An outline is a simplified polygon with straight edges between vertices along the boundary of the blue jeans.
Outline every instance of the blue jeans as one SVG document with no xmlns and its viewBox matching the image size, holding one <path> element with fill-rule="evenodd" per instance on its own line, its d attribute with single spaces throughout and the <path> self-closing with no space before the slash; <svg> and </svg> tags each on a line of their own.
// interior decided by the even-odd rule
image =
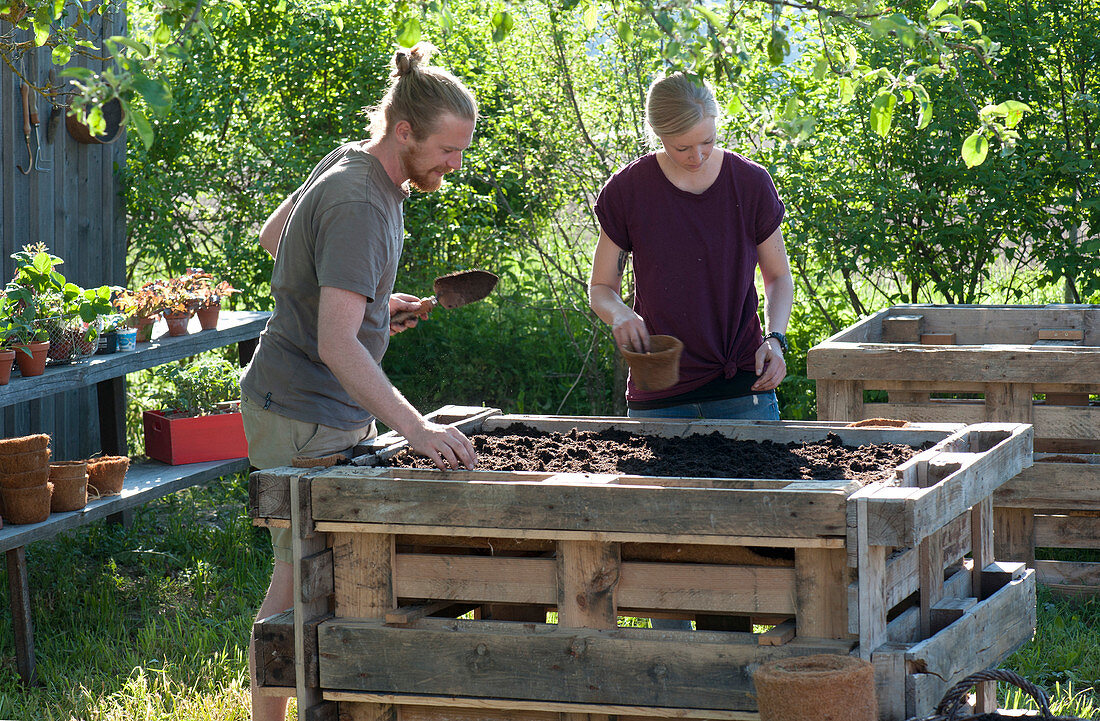
<svg viewBox="0 0 1100 721">
<path fill-rule="evenodd" d="M 778 402 L 774 391 L 766 393 L 750 395 L 727 399 L 679 405 L 666 408 L 641 410 L 628 409 L 628 417 L 637 418 L 725 419 L 738 420 L 780 420 Z"/>
</svg>

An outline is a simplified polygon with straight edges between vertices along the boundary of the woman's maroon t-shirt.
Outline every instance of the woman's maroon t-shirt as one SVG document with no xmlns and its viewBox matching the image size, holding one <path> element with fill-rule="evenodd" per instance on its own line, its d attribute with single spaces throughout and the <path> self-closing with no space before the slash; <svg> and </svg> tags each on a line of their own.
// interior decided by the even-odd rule
<svg viewBox="0 0 1100 721">
<path fill-rule="evenodd" d="M 723 166 L 714 184 L 698 195 L 678 188 L 661 171 L 655 154 L 644 155 L 610 177 L 596 200 L 595 211 L 604 233 L 623 250 L 632 253 L 635 282 L 634 310 L 644 319 L 650 334 L 669 334 L 684 342 L 679 384 L 661 392 L 642 392 L 628 380 L 627 397 L 630 401 L 654 400 L 686 393 L 720 377 L 733 378 L 739 369 L 755 372 L 755 353 L 762 341 L 755 276 L 758 260 L 757 247 L 779 228 L 785 208 L 766 169 L 736 153 L 723 151 Z"/>
</svg>

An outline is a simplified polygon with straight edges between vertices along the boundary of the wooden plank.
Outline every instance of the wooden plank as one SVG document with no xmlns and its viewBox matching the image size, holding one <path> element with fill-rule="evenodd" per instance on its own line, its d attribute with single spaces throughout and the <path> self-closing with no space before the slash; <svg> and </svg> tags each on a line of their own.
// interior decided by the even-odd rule
<svg viewBox="0 0 1100 721">
<path fill-rule="evenodd" d="M 247 470 L 247 459 L 229 460 L 173 466 L 154 461 L 132 465 L 128 471 L 120 495 L 105 497 L 90 501 L 83 510 L 51 514 L 47 520 L 37 524 L 9 525 L 0 528 L 0 551 L 16 548 L 127 510 L 177 491 Z"/>
<path fill-rule="evenodd" d="M 13 377 L 0 396 L 0 403 L 6 406 L 36 399 L 62 392 L 89 388 L 100 382 L 189 357 L 258 336 L 265 326 L 270 313 L 265 311 L 221 311 L 218 329 L 176 337 L 167 336 L 166 325 L 162 334 L 147 344 L 140 344 L 136 351 L 103 355 L 95 355 L 79 363 L 49 366 L 42 375 L 29 378 Z"/>
<path fill-rule="evenodd" d="M 333 541 L 334 577 L 335 592 L 334 603 L 336 616 L 375 619 L 384 623 L 385 615 L 397 607 L 394 578 L 395 558 L 394 536 L 387 534 L 337 534 Z M 395 718 L 396 712 L 392 704 L 347 702 L 340 704 L 341 716 L 346 715 L 353 721 L 383 721 Z M 324 669 L 328 659 L 320 645 L 324 624 L 318 634 L 319 677 L 324 688 L 333 687 L 324 681 Z M 382 649 L 370 649 L 372 654 L 378 654 Z"/>
<path fill-rule="evenodd" d="M 37 681 L 32 612 L 30 604 L 30 595 L 25 552 L 23 546 L 6 550 L 6 560 L 13 630 L 15 645 L 17 670 L 24 685 L 34 685 Z"/>
<path fill-rule="evenodd" d="M 257 621 L 253 627 L 257 684 L 262 687 L 294 687 L 296 682 L 294 659 L 294 616 L 292 608 Z"/>
<path fill-rule="evenodd" d="M 902 721 L 909 717 L 906 708 L 905 690 L 906 682 L 905 645 L 888 643 L 879 647 L 870 658 L 874 667 L 875 681 L 875 688 L 878 704 L 879 720 L 884 721 Z"/>
<path fill-rule="evenodd" d="M 1078 456 L 1087 463 L 1037 461 L 1023 470 L 994 493 L 994 505 L 999 508 L 1056 509 L 1100 510 L 1100 456 Z"/>
<path fill-rule="evenodd" d="M 345 701 L 361 699 L 387 702 L 398 705 L 398 721 L 558 721 L 560 713 L 603 713 L 616 715 L 619 721 L 636 721 L 640 719 L 704 719 L 716 721 L 759 721 L 759 713 L 716 710 L 695 711 L 691 709 L 539 702 L 533 703 L 510 699 L 422 696 L 407 694 L 373 694 L 361 692 L 325 691 L 326 698 Z"/>
<path fill-rule="evenodd" d="M 702 535 L 530 529 L 503 529 L 430 525 L 378 523 L 349 523 L 320 521 L 315 524 L 318 531 L 336 533 L 387 533 L 402 534 L 406 537 L 419 535 L 432 536 L 444 534 L 456 537 L 502 539 L 506 542 L 510 540 L 546 540 L 551 541 L 566 540 L 656 544 L 728 546 L 755 546 L 797 548 L 845 548 L 844 538 L 834 537 L 810 538 L 783 538 L 766 536 Z M 284 522 L 277 520 L 266 520 L 263 524 L 278 527 Z"/>
<path fill-rule="evenodd" d="M 945 379 L 958 382 L 1067 383 L 1095 384 L 1100 375 L 1100 353 L 1090 348 L 1055 346 L 1023 346 L 925 345 L 849 344 L 825 342 L 810 350 L 807 357 L 807 376 L 819 381 L 846 382 L 851 378 L 886 380 L 921 381 L 935 383 Z"/>
<path fill-rule="evenodd" d="M 920 343 L 924 345 L 956 345 L 956 334 L 952 332 L 948 333 L 943 332 L 939 333 L 920 333 Z"/>
<path fill-rule="evenodd" d="M 920 595 L 919 603 L 920 619 L 920 638 L 928 638 L 933 634 L 932 609 L 943 599 L 944 593 L 943 583 L 944 557 L 943 534 L 942 529 L 932 533 L 925 539 L 921 541 L 918 547 L 918 572 Z"/>
<path fill-rule="evenodd" d="M 977 605 L 978 601 L 975 597 L 965 597 L 961 598 L 944 598 L 937 602 L 931 609 L 931 633 L 925 634 L 925 638 L 930 637 L 952 623 L 961 618 L 970 609 Z"/>
<path fill-rule="evenodd" d="M 300 473 L 300 469 L 288 467 L 284 467 L 254 471 L 249 475 L 249 514 L 254 519 L 290 519 L 290 479 Z"/>
<path fill-rule="evenodd" d="M 484 431 L 505 429 L 517 423 L 532 430 L 566 432 L 574 429 L 595 431 L 608 430 L 624 430 L 636 435 L 654 435 L 671 438 L 714 433 L 736 440 L 803 443 L 822 440 L 828 433 L 835 433 L 845 445 L 860 445 L 885 442 L 919 445 L 929 440 L 938 441 L 957 429 L 948 424 L 932 423 L 903 429 L 889 428 L 846 428 L 846 421 L 753 421 L 712 419 L 680 420 L 636 419 L 616 417 L 502 415 L 488 418 L 483 423 Z"/>
<path fill-rule="evenodd" d="M 845 492 L 826 492 L 774 490 L 699 489 L 673 494 L 661 487 L 574 486 L 567 495 L 554 485 L 509 483 L 492 484 L 451 481 L 399 481 L 340 474 L 338 467 L 318 476 L 314 482 L 314 514 L 319 521 L 457 526 L 474 528 L 549 529 L 696 535 L 750 535 L 792 537 L 840 536 L 843 532 Z M 638 514 L 637 508 L 660 509 L 656 513 Z"/>
<path fill-rule="evenodd" d="M 920 343 L 923 327 L 923 315 L 896 315 L 883 318 L 881 325 L 881 343 Z"/>
<path fill-rule="evenodd" d="M 993 522 L 992 498 L 986 498 L 971 509 L 970 525 L 971 531 L 971 556 L 973 563 L 972 573 L 974 591 L 983 590 L 983 583 L 982 574 L 985 568 L 994 561 Z"/>
<path fill-rule="evenodd" d="M 312 659 L 317 658 L 318 652 L 312 622 L 328 613 L 328 602 L 323 598 L 308 598 L 303 586 L 305 567 L 301 560 L 326 550 L 326 540 L 323 535 L 313 532 L 310 510 L 311 482 L 306 472 L 302 472 L 291 484 L 292 557 L 299 562 L 292 563 L 294 588 L 294 641 L 295 685 L 298 708 L 316 714 L 314 708 L 323 702 Z"/>
<path fill-rule="evenodd" d="M 1082 329 L 1062 328 L 1039 328 L 1037 335 L 1038 340 L 1070 340 L 1079 341 L 1084 339 L 1084 333 Z"/>
<path fill-rule="evenodd" d="M 996 558 L 1014 561 L 1022 561 L 1030 565 L 1034 565 L 1035 555 L 1035 530 L 1033 510 L 1028 508 L 1006 508 L 994 507 L 993 512 L 994 536 L 995 547 L 994 552 Z"/>
<path fill-rule="evenodd" d="M 818 379 L 817 386 L 817 412 L 820 419 L 850 422 L 865 419 L 862 382 L 846 380 L 832 380 Z"/>
<path fill-rule="evenodd" d="M 788 567 L 731 566 L 689 563 L 654 563 L 624 562 L 614 574 L 618 606 L 629 609 L 794 614 L 794 570 Z M 562 593 L 557 560 L 550 558 L 521 558 L 416 554 L 397 554 L 395 563 L 397 595 L 402 598 L 529 604 L 554 606 Z"/>
<path fill-rule="evenodd" d="M 843 642 L 790 643 L 775 647 L 758 646 L 752 634 L 692 632 L 656 632 L 633 629 L 593 630 L 540 625 L 423 619 L 412 628 L 388 628 L 379 621 L 348 621 L 337 619 L 320 626 L 321 680 L 326 689 L 449 696 L 467 695 L 475 688 L 480 696 L 536 701 L 754 711 L 751 680 L 742 670 L 747 665 L 784 657 L 814 653 L 845 652 L 851 645 Z"/>
<path fill-rule="evenodd" d="M 1031 427 L 1017 424 L 982 424 L 967 430 L 969 434 L 988 432 L 1005 435 L 1004 439 L 992 449 L 976 454 L 940 454 L 943 463 L 959 463 L 961 468 L 932 486 L 920 489 L 890 487 L 877 489 L 867 496 L 869 527 L 867 531 L 871 543 L 892 546 L 915 546 L 930 533 L 944 526 L 961 513 L 987 498 L 999 487 L 1031 463 Z"/>
<path fill-rule="evenodd" d="M 859 640 L 858 652 L 861 658 L 871 661 L 873 653 L 887 640 L 886 626 L 888 609 L 884 605 L 885 590 L 886 546 L 873 545 L 868 534 L 868 496 L 874 489 L 855 493 L 849 503 L 849 514 L 850 536 L 857 554 L 857 601 L 855 607 L 848 612 L 856 617 Z"/>
<path fill-rule="evenodd" d="M 558 543 L 557 564 L 557 589 L 558 625 L 569 628 L 614 629 L 617 625 L 617 593 L 622 569 L 619 544 L 591 542 L 563 541 Z M 567 713 L 562 714 L 562 721 L 609 721 L 605 714 Z"/>
<path fill-rule="evenodd" d="M 1100 594 L 1100 562 L 1078 562 L 1043 560 L 1038 560 L 1035 564 L 1038 581 L 1059 593 L 1073 595 L 1093 595 Z"/>
<path fill-rule="evenodd" d="M 926 404 L 882 403 L 867 403 L 864 412 L 867 417 L 883 417 L 903 419 L 916 423 L 943 421 L 971 425 L 986 421 L 988 414 L 982 401 L 950 401 L 934 399 Z M 1032 405 L 1031 411 L 1036 439 L 1043 441 L 1058 439 L 1089 441 L 1100 437 L 1100 407 L 1079 407 Z M 1066 452 L 1079 453 L 1091 452 L 1089 447 L 1082 450 L 1071 449 Z M 1043 445 L 1037 442 L 1036 449 L 1040 449 Z M 1052 447 L 1049 452 L 1060 452 Z"/>
<path fill-rule="evenodd" d="M 907 662 L 911 668 L 919 668 L 942 679 L 945 685 L 952 685 L 976 670 L 995 667 L 1020 646 L 1031 640 L 1036 623 L 1034 570 L 1028 570 L 1022 577 L 1009 583 L 1000 590 L 964 613 L 961 618 L 932 637 L 909 647 L 905 654 Z"/>
<path fill-rule="evenodd" d="M 1039 547 L 1100 549 L 1100 516 L 1094 515 L 1085 516 L 1037 515 L 1035 519 L 1035 545 Z"/>
<path fill-rule="evenodd" d="M 848 638 L 848 608 L 846 591 L 848 584 L 847 554 L 844 550 L 798 549 L 795 553 L 795 565 L 794 582 L 796 597 L 794 610 L 799 636 L 838 639 Z M 780 608 L 764 609 L 782 613 Z"/>
<path fill-rule="evenodd" d="M 771 646 L 787 644 L 795 638 L 797 630 L 797 624 L 794 618 L 785 620 L 760 634 L 757 635 L 759 645 Z"/>
</svg>

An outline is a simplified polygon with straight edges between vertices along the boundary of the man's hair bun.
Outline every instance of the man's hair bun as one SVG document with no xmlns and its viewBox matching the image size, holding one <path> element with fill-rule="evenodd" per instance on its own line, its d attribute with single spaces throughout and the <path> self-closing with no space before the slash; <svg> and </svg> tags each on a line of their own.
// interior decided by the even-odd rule
<svg viewBox="0 0 1100 721">
<path fill-rule="evenodd" d="M 390 75 L 394 78 L 400 78 L 417 71 L 422 64 L 427 65 L 429 58 L 436 52 L 436 48 L 430 43 L 421 41 L 412 48 L 402 48 L 396 51 L 393 58 L 394 69 Z"/>
</svg>

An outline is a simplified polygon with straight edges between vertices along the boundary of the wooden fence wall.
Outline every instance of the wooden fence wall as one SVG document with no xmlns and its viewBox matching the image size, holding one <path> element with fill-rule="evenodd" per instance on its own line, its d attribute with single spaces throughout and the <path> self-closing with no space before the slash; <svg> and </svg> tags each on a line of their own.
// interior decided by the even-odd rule
<svg viewBox="0 0 1100 721">
<path fill-rule="evenodd" d="M 125 168 L 125 134 L 112 144 L 81 144 L 67 133 L 63 116 L 59 118 L 51 142 L 46 140 L 51 104 L 41 96 L 31 95 L 39 112 L 42 168 L 25 175 L 17 167 L 27 168 L 29 162 L 23 129 L 20 73 L 40 87 L 46 84 L 49 70 L 54 67 L 60 81 L 61 66 L 52 66 L 50 48 L 33 49 L 11 59 L 14 69 L 0 62 L 0 267 L 4 284 L 13 276 L 12 254 L 26 244 L 42 241 L 65 262 L 60 269 L 68 279 L 84 287 L 125 284 L 125 206 L 119 191 L 120 174 Z M 76 392 L 57 394 L 0 411 L 0 438 L 46 431 L 53 436 L 54 457 L 62 460 L 83 458 L 100 450 L 96 393 L 94 387 Z M 85 35 L 99 46 L 103 38 L 125 33 L 125 19 L 120 12 L 94 19 Z M 74 55 L 70 63 L 98 68 L 101 64 Z M 13 32 L 12 26 L 0 19 L 0 34 Z M 17 41 L 29 40 L 29 33 L 13 31 Z M 32 132 L 31 149 L 36 150 L 39 142 Z"/>
</svg>

